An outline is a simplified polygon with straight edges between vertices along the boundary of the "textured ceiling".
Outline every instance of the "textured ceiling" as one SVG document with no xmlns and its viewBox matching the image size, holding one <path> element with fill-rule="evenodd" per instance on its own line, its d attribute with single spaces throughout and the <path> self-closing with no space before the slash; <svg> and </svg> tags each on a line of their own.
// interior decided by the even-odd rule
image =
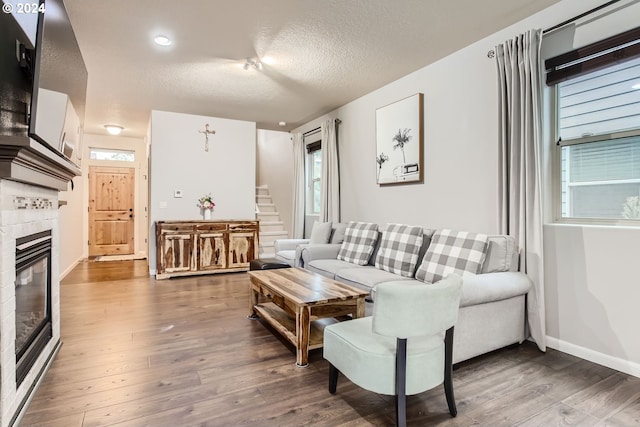
<svg viewBox="0 0 640 427">
<path fill-rule="evenodd" d="M 234 0 L 64 0 L 89 73 L 85 132 L 105 134 L 104 124 L 115 123 L 126 127 L 123 136 L 141 137 L 146 134 L 151 109 L 255 121 L 259 128 L 289 130 L 416 70 L 559 1 L 551 0 Z M 265 62 L 263 71 L 242 69 L 245 59 L 258 57 Z M 156 46 L 151 39 L 158 34 L 168 35 L 174 41 L 171 47 Z M 277 126 L 280 121 L 288 122 L 285 128 Z"/>
</svg>

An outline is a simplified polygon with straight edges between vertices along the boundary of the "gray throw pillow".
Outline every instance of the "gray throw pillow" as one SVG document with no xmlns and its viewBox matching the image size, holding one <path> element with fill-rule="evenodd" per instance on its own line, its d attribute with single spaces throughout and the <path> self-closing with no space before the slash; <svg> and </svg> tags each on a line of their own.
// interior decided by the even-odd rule
<svg viewBox="0 0 640 427">
<path fill-rule="evenodd" d="M 480 272 L 486 253 L 488 242 L 488 236 L 484 234 L 454 231 L 446 229 L 436 231 L 432 238 L 429 246 L 420 266 L 416 272 L 415 278 L 426 283 L 434 283 L 452 273 L 457 273 L 463 276 L 467 273 L 476 274 Z"/>
<path fill-rule="evenodd" d="M 331 229 L 332 223 L 330 222 L 314 222 L 312 229 L 309 243 L 314 244 L 325 244 L 329 242 L 329 238 L 331 233 Z"/>
<path fill-rule="evenodd" d="M 335 244 L 340 244 L 344 241 L 347 225 L 346 223 L 336 223 L 332 225 L 333 231 L 330 239 L 330 243 Z"/>
<path fill-rule="evenodd" d="M 359 265 L 366 265 L 369 261 L 374 249 L 378 236 L 378 228 L 377 224 L 371 223 L 355 222 L 351 221 L 348 225 L 346 230 L 345 237 L 336 259 Z"/>
<path fill-rule="evenodd" d="M 377 254 L 375 264 L 376 268 L 406 277 L 413 277 L 414 272 L 418 259 L 418 254 L 423 242 L 423 227 L 398 224 L 387 224 L 386 228 L 382 231 L 381 244 Z"/>
</svg>

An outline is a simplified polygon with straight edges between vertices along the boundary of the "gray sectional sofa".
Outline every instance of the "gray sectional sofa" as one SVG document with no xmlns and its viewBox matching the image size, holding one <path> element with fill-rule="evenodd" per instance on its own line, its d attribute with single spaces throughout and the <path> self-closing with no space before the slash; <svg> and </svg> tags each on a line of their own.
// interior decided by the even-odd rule
<svg viewBox="0 0 640 427">
<path fill-rule="evenodd" d="M 522 342 L 526 337 L 526 296 L 531 286 L 531 282 L 526 275 L 518 271 L 518 251 L 512 237 L 501 235 L 489 236 L 484 259 L 481 269 L 478 274 L 463 274 L 463 284 L 458 321 L 455 328 L 454 341 L 453 362 L 457 363 L 509 345 Z M 375 298 L 375 288 L 379 283 L 400 281 L 424 286 L 425 283 L 416 279 L 415 274 L 429 246 L 435 230 L 424 230 L 416 268 L 406 277 L 375 267 L 381 240 L 380 233 L 367 265 L 357 265 L 337 258 L 341 248 L 341 243 L 311 244 L 299 246 L 295 264 L 309 270 L 344 283 L 370 291 L 371 296 L 367 309 L 368 314 L 372 312 L 372 305 Z"/>
</svg>

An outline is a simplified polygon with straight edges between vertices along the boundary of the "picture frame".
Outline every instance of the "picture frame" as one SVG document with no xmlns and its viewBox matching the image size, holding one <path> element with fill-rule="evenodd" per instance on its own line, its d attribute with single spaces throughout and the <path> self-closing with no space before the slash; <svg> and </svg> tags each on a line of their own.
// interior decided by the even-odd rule
<svg viewBox="0 0 640 427">
<path fill-rule="evenodd" d="M 418 93 L 377 109 L 376 114 L 376 181 L 378 185 L 388 185 L 423 182 L 423 143 L 423 93 Z"/>
</svg>

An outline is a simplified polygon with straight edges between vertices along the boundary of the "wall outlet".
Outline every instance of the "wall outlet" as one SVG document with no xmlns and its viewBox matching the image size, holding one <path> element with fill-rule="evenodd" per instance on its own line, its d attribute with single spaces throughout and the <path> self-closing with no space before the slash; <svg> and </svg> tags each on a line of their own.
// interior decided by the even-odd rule
<svg viewBox="0 0 640 427">
<path fill-rule="evenodd" d="M 180 198 L 184 197 L 182 195 L 182 190 L 174 190 L 174 198 Z"/>
</svg>

